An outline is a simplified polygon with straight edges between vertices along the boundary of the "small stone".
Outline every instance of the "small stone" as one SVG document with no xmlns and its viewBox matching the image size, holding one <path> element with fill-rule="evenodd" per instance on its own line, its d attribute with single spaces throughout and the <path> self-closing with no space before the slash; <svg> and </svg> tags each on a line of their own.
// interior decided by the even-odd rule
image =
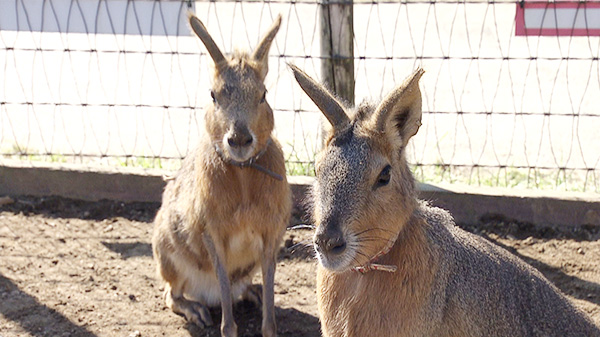
<svg viewBox="0 0 600 337">
<path fill-rule="evenodd" d="M 577 253 L 581 255 L 585 255 L 585 252 L 582 247 L 580 247 L 577 249 Z"/>
<path fill-rule="evenodd" d="M 530 245 L 534 243 L 535 239 L 531 236 L 527 237 L 524 241 L 523 239 L 523 244 Z"/>
<path fill-rule="evenodd" d="M 141 337 L 142 335 L 140 331 L 137 330 L 135 331 L 130 334 L 129 333 L 129 337 Z"/>
<path fill-rule="evenodd" d="M 14 200 L 12 198 L 8 197 L 0 197 L 0 206 L 7 205 L 14 203 Z"/>
</svg>

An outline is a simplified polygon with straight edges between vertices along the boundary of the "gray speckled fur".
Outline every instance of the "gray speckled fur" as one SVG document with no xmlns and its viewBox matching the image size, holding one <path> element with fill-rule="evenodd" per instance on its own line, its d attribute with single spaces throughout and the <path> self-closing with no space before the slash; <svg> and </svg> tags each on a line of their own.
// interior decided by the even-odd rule
<svg viewBox="0 0 600 337">
<path fill-rule="evenodd" d="M 480 237 L 467 232 L 457 227 L 449 213 L 441 209 L 429 206 L 421 202 L 415 215 L 425 219 L 427 224 L 425 231 L 433 251 L 438 254 L 441 262 L 435 283 L 431 305 L 438 308 L 440 328 L 445 324 L 457 325 L 458 330 L 468 330 L 472 336 L 600 336 L 600 330 L 582 313 L 578 310 L 538 271 L 505 250 Z M 459 314 L 449 316 L 463 318 L 452 322 L 442 322 L 449 311 Z M 438 331 L 439 335 L 445 335 L 444 331 Z"/>
</svg>

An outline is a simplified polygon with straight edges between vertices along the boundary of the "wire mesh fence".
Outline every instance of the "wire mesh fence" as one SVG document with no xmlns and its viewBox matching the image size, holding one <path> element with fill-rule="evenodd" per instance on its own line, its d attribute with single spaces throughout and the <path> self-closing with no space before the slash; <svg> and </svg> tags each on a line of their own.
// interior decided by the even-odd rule
<svg viewBox="0 0 600 337">
<path fill-rule="evenodd" d="M 210 102 L 211 62 L 199 40 L 191 34 L 185 23 L 185 11 L 194 10 L 224 51 L 253 48 L 279 12 L 285 20 L 271 49 L 267 98 L 275 112 L 276 136 L 283 145 L 290 174 L 310 174 L 321 136 L 320 113 L 294 82 L 285 63 L 294 63 L 318 79 L 323 56 L 320 51 L 319 7 L 332 2 L 317 1 L 257 1 L 55 0 L 9 0 L 0 2 L 0 155 L 25 160 L 73 161 L 109 165 L 132 165 L 176 169 L 181 158 L 192 150 L 203 131 L 203 107 Z M 427 71 L 422 80 L 424 124 L 410 146 L 409 159 L 419 180 L 461 182 L 483 185 L 600 191 L 599 103 L 600 99 L 599 37 L 593 25 L 595 2 L 580 3 L 570 25 L 574 28 L 581 15 L 588 24 L 569 33 L 519 31 L 519 9 L 528 8 L 528 2 L 502 1 L 354 1 L 354 60 L 356 99 L 380 99 L 418 65 Z M 550 5 L 545 5 L 541 23 L 559 18 Z"/>
</svg>

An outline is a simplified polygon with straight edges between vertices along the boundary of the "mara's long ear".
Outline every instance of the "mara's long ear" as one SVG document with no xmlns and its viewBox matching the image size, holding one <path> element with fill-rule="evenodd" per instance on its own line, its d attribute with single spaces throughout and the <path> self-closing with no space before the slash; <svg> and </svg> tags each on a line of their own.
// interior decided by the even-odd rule
<svg viewBox="0 0 600 337">
<path fill-rule="evenodd" d="M 252 55 L 253 59 L 259 63 L 260 67 L 260 73 L 262 78 L 264 79 L 268 71 L 268 54 L 272 43 L 280 27 L 282 20 L 281 14 L 279 14 L 271 26 L 268 31 L 263 37 L 255 49 Z"/>
<path fill-rule="evenodd" d="M 421 93 L 419 87 L 419 81 L 424 72 L 423 68 L 418 68 L 405 80 L 403 84 L 394 89 L 391 93 L 386 96 L 376 109 L 372 117 L 377 131 L 382 132 L 395 138 L 399 135 L 402 147 L 406 146 L 409 139 L 415 135 L 421 125 L 421 120 L 422 112 L 421 108 L 422 104 Z"/>
<path fill-rule="evenodd" d="M 345 129 L 350 125 L 350 121 L 341 103 L 324 87 L 310 77 L 296 66 L 288 63 L 288 65 L 292 70 L 297 81 L 301 87 L 326 117 L 332 126 L 335 133 L 336 133 Z"/>
<path fill-rule="evenodd" d="M 192 13 L 188 11 L 188 17 L 189 23 L 192 29 L 195 33 L 200 39 L 206 47 L 208 52 L 213 60 L 217 69 L 220 69 L 226 65 L 227 61 L 223 54 L 218 47 L 208 32 L 206 28 L 202 22 Z"/>
</svg>

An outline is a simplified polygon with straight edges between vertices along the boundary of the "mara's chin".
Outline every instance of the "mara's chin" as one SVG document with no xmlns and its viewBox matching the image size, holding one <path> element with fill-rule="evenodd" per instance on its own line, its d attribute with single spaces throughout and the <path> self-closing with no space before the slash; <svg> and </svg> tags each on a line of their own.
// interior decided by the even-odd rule
<svg viewBox="0 0 600 337">
<path fill-rule="evenodd" d="M 349 252 L 348 252 L 339 256 L 333 257 L 329 257 L 317 251 L 316 254 L 318 260 L 321 266 L 330 271 L 338 273 L 344 272 L 349 270 L 354 266 L 350 263 L 354 260 Z"/>
<path fill-rule="evenodd" d="M 228 146 L 225 147 L 225 148 L 227 152 L 228 158 L 236 162 L 242 163 L 246 162 L 252 158 L 254 154 L 254 147 L 245 148 L 239 149 L 232 148 Z"/>
</svg>

